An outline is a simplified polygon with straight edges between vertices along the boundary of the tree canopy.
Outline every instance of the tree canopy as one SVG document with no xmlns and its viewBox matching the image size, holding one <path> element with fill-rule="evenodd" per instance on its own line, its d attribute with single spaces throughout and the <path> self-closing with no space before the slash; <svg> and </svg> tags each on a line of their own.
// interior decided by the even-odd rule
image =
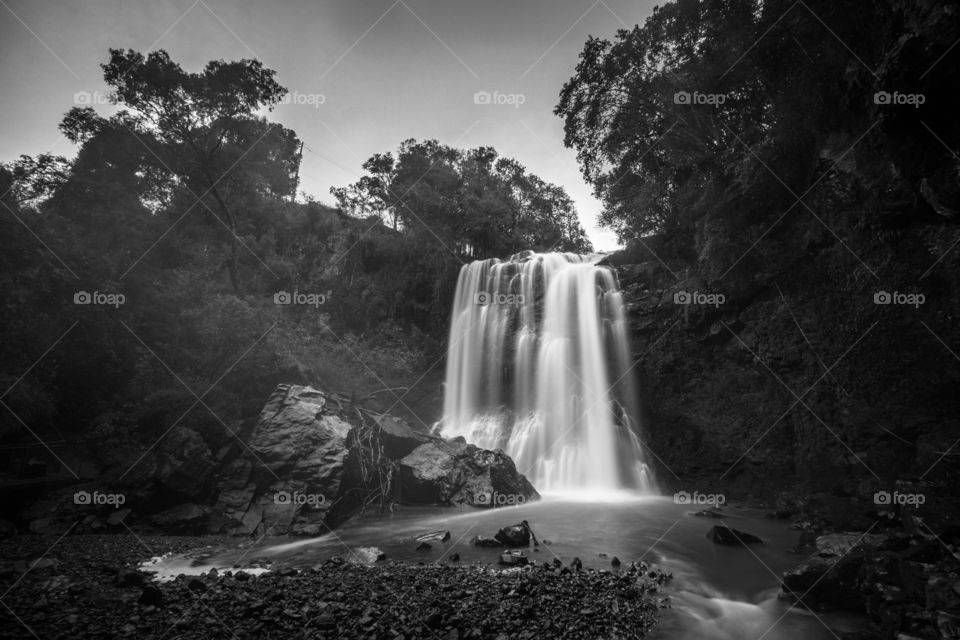
<svg viewBox="0 0 960 640">
<path fill-rule="evenodd" d="M 341 208 L 355 216 L 377 215 L 395 229 L 408 235 L 422 237 L 428 242 L 441 242 L 453 253 L 468 258 L 504 257 L 525 249 L 586 252 L 593 250 L 580 224 L 573 201 L 562 187 L 548 183 L 530 173 L 516 160 L 499 156 L 492 147 L 484 147 L 468 150 L 453 149 L 434 140 L 418 141 L 411 139 L 403 142 L 395 155 L 391 152 L 374 155 L 362 165 L 367 174 L 351 185 L 331 190 Z"/>
<path fill-rule="evenodd" d="M 618 31 L 613 39 L 591 37 L 584 46 L 574 75 L 563 87 L 555 111 L 565 122 L 565 144 L 576 150 L 583 174 L 605 206 L 601 221 L 626 241 L 653 233 L 665 233 L 677 254 L 701 265 L 707 275 L 719 276 L 737 264 L 747 274 L 781 258 L 789 234 L 768 233 L 780 215 L 789 220 L 820 211 L 814 200 L 831 197 L 831 177 L 857 157 L 869 191 L 906 190 L 916 198 L 957 212 L 956 162 L 949 151 L 931 139 L 928 127 L 953 140 L 958 130 L 945 90 L 957 83 L 957 65 L 940 61 L 960 32 L 948 10 L 899 0 L 871 3 L 868 11 L 853 3 L 738 0 L 679 0 L 657 7 L 644 25 Z M 922 94 L 927 98 L 920 106 L 885 105 L 877 93 Z M 932 197 L 926 196 L 920 180 L 925 176 Z"/>
</svg>

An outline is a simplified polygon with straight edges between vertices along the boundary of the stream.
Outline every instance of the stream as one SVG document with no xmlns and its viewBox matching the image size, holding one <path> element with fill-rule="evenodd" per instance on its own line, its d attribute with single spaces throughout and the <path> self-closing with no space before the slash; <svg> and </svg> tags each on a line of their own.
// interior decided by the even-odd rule
<svg viewBox="0 0 960 640">
<path fill-rule="evenodd" d="M 273 538 L 242 548 L 223 548 L 146 562 L 143 567 L 162 580 L 181 574 L 199 574 L 215 567 L 222 570 L 251 563 L 272 568 L 317 566 L 328 558 L 358 547 L 379 547 L 392 560 L 415 562 L 447 562 L 451 552 L 460 553 L 460 563 L 496 563 L 500 550 L 471 546 L 470 541 L 475 535 L 493 536 L 500 527 L 526 520 L 539 539 L 551 541 L 526 550 L 528 556 L 539 563 L 559 558 L 565 565 L 578 556 L 585 567 L 612 570 L 611 560 L 615 555 L 625 564 L 639 560 L 657 564 L 674 575 L 663 591 L 672 601 L 672 608 L 663 611 L 661 624 L 654 630 L 653 638 L 808 640 L 834 638 L 842 632 L 857 630 L 862 619 L 847 613 L 811 613 L 778 600 L 779 575 L 804 557 L 790 551 L 799 536 L 782 521 L 764 519 L 760 511 L 732 507 L 724 511 L 726 525 L 759 536 L 765 543 L 747 548 L 719 546 L 706 539 L 706 532 L 720 520 L 692 517 L 692 506 L 675 504 L 672 498 L 604 492 L 600 494 L 546 496 L 540 501 L 498 509 L 407 507 L 396 513 L 355 518 L 330 534 L 308 539 Z M 417 551 L 414 536 L 436 530 L 449 530 L 450 538 L 444 542 L 433 542 L 430 550 Z"/>
</svg>

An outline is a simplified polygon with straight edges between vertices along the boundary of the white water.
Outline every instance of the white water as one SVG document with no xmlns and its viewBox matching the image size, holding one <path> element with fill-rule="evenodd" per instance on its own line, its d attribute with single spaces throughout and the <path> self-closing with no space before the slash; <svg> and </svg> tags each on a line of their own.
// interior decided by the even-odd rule
<svg viewBox="0 0 960 640">
<path fill-rule="evenodd" d="M 442 431 L 446 437 L 460 436 L 482 448 L 503 448 L 538 490 L 549 492 L 585 491 L 604 492 L 627 488 L 647 493 L 655 492 L 654 479 L 643 454 L 630 347 L 622 299 L 613 272 L 595 265 L 591 257 L 565 253 L 536 254 L 530 252 L 515 255 L 505 262 L 496 259 L 474 262 L 461 268 L 456 291 L 448 351 Z"/>
<path fill-rule="evenodd" d="M 787 550 L 796 544 L 798 534 L 779 521 L 763 518 L 762 512 L 733 508 L 724 511 L 729 526 L 756 534 L 766 543 L 748 548 L 718 547 L 705 536 L 716 520 L 691 517 L 688 505 L 676 505 L 670 498 L 621 494 L 619 499 L 606 502 L 563 496 L 498 509 L 405 507 L 395 512 L 357 517 L 332 533 L 309 539 L 265 539 L 225 548 L 206 547 L 184 555 L 167 556 L 146 562 L 141 569 L 155 574 L 157 580 L 169 580 L 179 574 L 198 575 L 217 567 L 218 571 L 245 571 L 255 574 L 288 567 L 321 568 L 324 561 L 335 554 L 350 560 L 361 548 L 375 546 L 385 552 L 389 560 L 447 565 L 450 553 L 460 553 L 462 566 L 480 569 L 494 567 L 501 549 L 472 546 L 470 539 L 477 534 L 489 536 L 506 524 L 527 520 L 539 538 L 549 538 L 552 543 L 526 549 L 528 556 L 539 564 L 558 558 L 567 566 L 577 556 L 588 569 L 619 571 L 609 563 L 613 555 L 627 563 L 640 560 L 657 565 L 674 576 L 660 595 L 672 597 L 671 608 L 661 611 L 662 623 L 651 632 L 653 640 L 835 640 L 844 632 L 862 628 L 862 617 L 839 613 L 809 613 L 777 599 L 779 575 L 803 558 Z M 416 535 L 436 530 L 449 530 L 450 538 L 427 551 L 417 551 Z M 592 594 L 584 593 L 584 603 L 594 602 Z"/>
</svg>

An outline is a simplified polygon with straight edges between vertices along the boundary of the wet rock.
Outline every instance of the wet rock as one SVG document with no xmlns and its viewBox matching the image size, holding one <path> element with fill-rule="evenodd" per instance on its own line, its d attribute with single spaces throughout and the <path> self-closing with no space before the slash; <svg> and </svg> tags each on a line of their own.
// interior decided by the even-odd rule
<svg viewBox="0 0 960 640">
<path fill-rule="evenodd" d="M 187 588 L 191 591 L 198 593 L 202 593 L 208 590 L 208 585 L 198 578 L 193 578 L 188 581 Z"/>
<path fill-rule="evenodd" d="M 695 517 L 713 519 L 721 519 L 725 517 L 722 513 L 708 509 L 707 509 L 689 514 Z"/>
<path fill-rule="evenodd" d="M 757 536 L 721 525 L 718 525 L 711 528 L 706 535 L 707 538 L 716 544 L 728 546 L 746 546 L 752 544 L 762 544 L 762 540 Z"/>
<path fill-rule="evenodd" d="M 449 502 L 452 480 L 457 474 L 457 453 L 459 448 L 440 443 L 430 442 L 418 447 L 400 461 L 401 494 L 410 502 L 424 504 L 436 504 Z"/>
<path fill-rule="evenodd" d="M 501 450 L 494 451 L 484 450 L 468 444 L 436 439 L 418 447 L 399 461 L 400 491 L 406 501 L 415 504 L 468 504 L 481 507 L 493 507 L 495 501 L 479 499 L 488 496 L 506 496 L 515 502 L 524 502 L 539 499 L 539 495 L 524 475 L 518 472 L 512 460 Z"/>
<path fill-rule="evenodd" d="M 500 547 L 504 545 L 499 540 L 478 535 L 471 539 L 471 543 L 475 546 L 486 547 Z"/>
<path fill-rule="evenodd" d="M 816 538 L 815 547 L 818 555 L 823 557 L 836 556 L 842 556 L 848 553 L 857 546 L 879 548 L 889 540 L 888 536 L 880 534 L 833 533 L 821 535 Z"/>
<path fill-rule="evenodd" d="M 305 527 L 334 526 L 357 505 L 357 499 L 347 495 L 345 483 L 350 475 L 348 460 L 350 452 L 349 443 L 355 427 L 328 408 L 328 394 L 312 387 L 279 385 L 266 403 L 250 437 L 249 448 L 254 456 L 251 480 L 266 486 L 266 491 L 259 495 L 247 511 L 258 511 L 262 520 L 261 526 L 275 533 L 296 533 Z M 338 504 L 338 511 L 333 511 L 333 504 Z M 276 476 L 284 480 L 278 483 Z"/>
<path fill-rule="evenodd" d="M 419 542 L 444 542 L 450 539 L 450 532 L 446 530 L 436 531 L 423 534 L 416 536 L 415 540 Z"/>
<path fill-rule="evenodd" d="M 501 528 L 495 536 L 495 539 L 506 546 L 513 547 L 524 547 L 529 546 L 531 534 L 530 529 L 525 520 L 522 523 Z"/>
<path fill-rule="evenodd" d="M 325 613 L 318 616 L 317 623 L 317 628 L 322 631 L 331 631 L 337 628 L 336 622 L 332 614 L 328 613 Z"/>
<path fill-rule="evenodd" d="M 140 571 L 132 570 L 122 570 L 116 574 L 116 582 L 118 586 L 125 587 L 138 587 L 143 585 L 145 581 L 144 576 Z"/>
<path fill-rule="evenodd" d="M 109 515 L 106 521 L 107 525 L 112 527 L 116 527 L 121 525 L 131 513 L 131 509 L 125 508 L 113 512 Z"/>
<path fill-rule="evenodd" d="M 528 559 L 522 551 L 516 550 L 509 550 L 502 553 L 499 558 L 499 563 L 506 565 L 518 565 L 520 566 L 528 564 Z"/>
<path fill-rule="evenodd" d="M 163 601 L 163 592 L 157 587 L 152 585 L 148 585 L 144 587 L 138 600 L 141 605 L 154 606 L 159 606 Z"/>
</svg>

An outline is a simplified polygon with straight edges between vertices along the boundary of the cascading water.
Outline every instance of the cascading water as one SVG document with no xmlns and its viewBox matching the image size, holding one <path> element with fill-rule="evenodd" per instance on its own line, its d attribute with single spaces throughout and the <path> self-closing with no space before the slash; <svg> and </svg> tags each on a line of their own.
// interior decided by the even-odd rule
<svg viewBox="0 0 960 640">
<path fill-rule="evenodd" d="M 596 265 L 593 257 L 566 253 L 536 254 L 528 251 L 503 262 L 496 259 L 472 262 L 461 269 L 455 295 L 446 374 L 443 432 L 446 437 L 460 436 L 482 448 L 503 448 L 539 490 L 547 492 L 633 490 L 655 492 L 654 479 L 647 466 L 638 434 L 639 424 L 623 300 L 612 271 Z"/>
</svg>

